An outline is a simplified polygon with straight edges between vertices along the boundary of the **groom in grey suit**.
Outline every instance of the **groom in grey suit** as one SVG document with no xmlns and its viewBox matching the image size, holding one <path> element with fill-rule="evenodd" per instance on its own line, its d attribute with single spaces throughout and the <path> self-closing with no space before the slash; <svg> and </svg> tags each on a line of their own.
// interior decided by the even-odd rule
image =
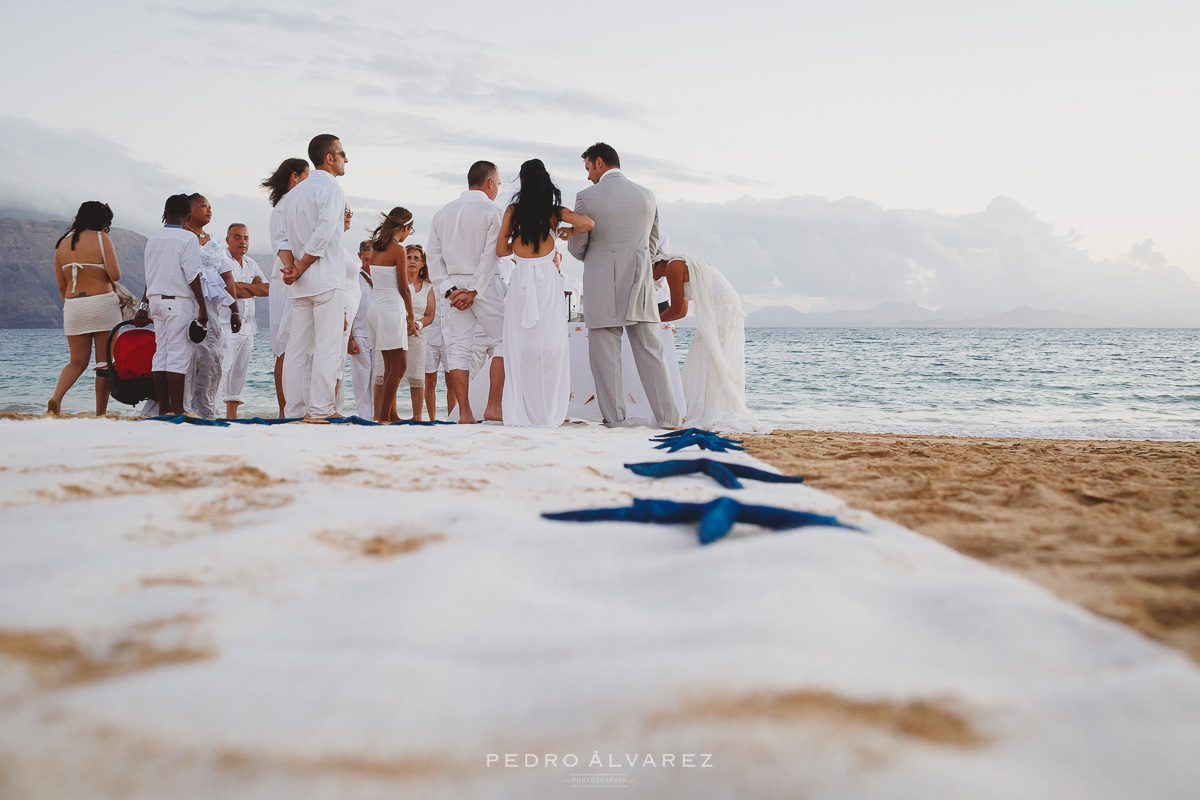
<svg viewBox="0 0 1200 800">
<path fill-rule="evenodd" d="M 584 263 L 583 306 L 589 341 L 589 358 L 596 389 L 596 398 L 606 426 L 623 426 L 626 416 L 621 364 L 622 330 L 627 334 L 638 373 L 658 426 L 677 426 L 681 423 L 663 353 L 661 330 L 655 295 L 651 258 L 658 245 L 658 211 L 653 193 L 629 180 L 620 170 L 620 161 L 614 147 L 597 142 L 582 154 L 589 179 L 593 185 L 578 193 L 574 211 L 592 218 L 596 226 L 589 232 L 575 235 L 570 227 L 562 229 L 561 237 L 568 239 L 569 252 Z"/>
</svg>

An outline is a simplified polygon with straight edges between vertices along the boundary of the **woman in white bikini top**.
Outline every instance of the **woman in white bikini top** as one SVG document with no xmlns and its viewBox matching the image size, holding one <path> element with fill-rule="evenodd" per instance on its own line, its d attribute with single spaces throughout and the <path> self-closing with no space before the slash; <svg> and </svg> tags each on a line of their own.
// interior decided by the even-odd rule
<svg viewBox="0 0 1200 800">
<path fill-rule="evenodd" d="M 107 233 L 113 218 L 111 208 L 97 201 L 87 201 L 81 205 L 72 224 L 56 244 L 54 263 L 58 288 L 64 300 L 63 321 L 71 358 L 61 373 L 53 395 L 47 405 L 48 413 L 59 414 L 63 397 L 91 363 L 93 347 L 98 362 L 105 357 L 109 331 L 123 320 L 114 285 L 121 275 L 115 251 Z M 96 377 L 96 415 L 102 415 L 107 411 L 108 391 L 106 378 Z"/>
</svg>

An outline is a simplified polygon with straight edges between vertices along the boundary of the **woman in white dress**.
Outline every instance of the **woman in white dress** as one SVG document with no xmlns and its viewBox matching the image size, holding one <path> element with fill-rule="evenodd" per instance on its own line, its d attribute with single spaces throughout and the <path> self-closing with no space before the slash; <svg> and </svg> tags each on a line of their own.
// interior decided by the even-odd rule
<svg viewBox="0 0 1200 800">
<path fill-rule="evenodd" d="M 408 287 L 406 249 L 403 243 L 413 230 L 413 215 L 406 208 L 396 207 L 381 217 L 381 223 L 371 235 L 370 269 L 373 287 L 367 318 L 368 331 L 379 374 L 375 380 L 381 383 L 381 390 L 375 399 L 375 420 L 381 422 L 399 422 L 396 406 L 396 394 L 407 367 L 408 336 L 416 332 L 411 295 Z"/>
<path fill-rule="evenodd" d="M 213 239 L 203 228 L 212 220 L 212 208 L 203 195 L 196 193 L 190 195 L 191 213 L 184 227 L 196 235 L 201 249 L 201 285 L 210 320 L 206 338 L 193 348 L 192 367 L 187 376 L 185 387 L 185 408 L 206 419 L 216 419 L 218 396 L 223 371 L 224 339 L 220 322 L 220 305 L 228 306 L 231 331 L 237 333 L 241 328 L 241 320 L 232 273 L 232 264 L 222 257 L 223 244 Z"/>
<path fill-rule="evenodd" d="M 425 254 L 421 245 L 413 244 L 406 247 L 408 281 L 415 320 L 416 333 L 409 337 L 408 361 L 405 378 L 409 385 L 414 420 L 422 421 L 422 404 L 425 397 L 426 328 L 433 322 L 436 309 L 433 289 L 429 280 Z M 433 412 L 431 407 L 431 420 Z"/>
<path fill-rule="evenodd" d="M 286 344 L 287 318 L 290 313 L 290 302 L 282 276 L 283 264 L 276 254 L 270 278 L 269 309 L 271 344 L 275 358 L 274 377 L 278 407 L 278 418 L 284 418 L 285 401 L 282 388 L 282 371 Z M 309 164 L 304 158 L 289 158 L 284 160 L 274 172 L 260 183 L 261 187 L 268 190 L 272 210 L 270 226 L 272 253 L 278 253 L 277 239 L 282 228 L 282 210 L 279 205 L 286 194 L 309 175 Z"/>
<path fill-rule="evenodd" d="M 503 329 L 505 379 L 502 400 L 502 415 L 505 426 L 557 427 L 565 421 L 570 396 L 569 351 L 562 281 L 554 262 L 557 225 L 561 223 L 572 225 L 577 233 L 589 232 L 595 224 L 592 219 L 562 207 L 560 191 L 553 183 L 541 160 L 535 159 L 524 162 L 520 171 L 520 189 L 505 212 L 497 245 L 498 256 L 514 256 L 515 264 L 506 296 Z"/>
<path fill-rule="evenodd" d="M 738 433 L 769 433 L 773 428 L 754 418 L 745 404 L 745 353 L 744 312 L 737 293 L 721 273 L 706 262 L 681 254 L 659 254 L 654 258 L 653 274 L 655 280 L 666 278 L 670 294 L 670 305 L 659 314 L 664 323 L 682 318 L 693 304 L 698 323 L 681 374 L 687 413 L 686 426 Z"/>
</svg>

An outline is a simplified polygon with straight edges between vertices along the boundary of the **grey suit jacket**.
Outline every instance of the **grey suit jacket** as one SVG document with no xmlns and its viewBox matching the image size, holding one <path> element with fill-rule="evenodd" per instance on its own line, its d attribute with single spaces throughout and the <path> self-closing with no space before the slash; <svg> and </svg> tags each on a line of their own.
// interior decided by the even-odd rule
<svg viewBox="0 0 1200 800">
<path fill-rule="evenodd" d="M 600 181 L 577 194 L 575 212 L 591 217 L 596 225 L 590 232 L 573 236 L 568 243 L 569 253 L 584 263 L 583 286 L 583 309 L 587 328 L 615 327 L 638 322 L 655 322 L 659 321 L 652 270 L 651 256 L 658 246 L 658 214 L 655 198 L 650 191 L 632 182 L 620 172 L 609 172 Z"/>
</svg>

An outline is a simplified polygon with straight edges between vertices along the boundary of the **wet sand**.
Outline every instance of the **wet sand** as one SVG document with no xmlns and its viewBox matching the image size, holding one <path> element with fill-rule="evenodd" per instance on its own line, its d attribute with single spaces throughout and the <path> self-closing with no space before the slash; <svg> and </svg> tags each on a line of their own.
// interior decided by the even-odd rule
<svg viewBox="0 0 1200 800">
<path fill-rule="evenodd" d="M 835 494 L 849 503 L 923 533 L 963 553 L 1021 575 L 1094 612 L 1122 622 L 1200 661 L 1200 442 L 1092 441 L 962 438 L 778 430 L 769 436 L 745 436 L 748 452 L 785 472 L 806 476 L 808 485 Z"/>
</svg>

